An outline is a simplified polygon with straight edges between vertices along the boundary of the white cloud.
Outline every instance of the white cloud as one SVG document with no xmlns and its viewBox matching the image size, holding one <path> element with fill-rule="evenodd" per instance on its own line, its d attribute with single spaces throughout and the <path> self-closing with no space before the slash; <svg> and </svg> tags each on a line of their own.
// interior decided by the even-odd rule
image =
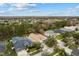
<svg viewBox="0 0 79 59">
<path fill-rule="evenodd" d="M 27 6 L 31 6 L 35 7 L 37 5 L 35 4 L 27 4 Z"/>
<path fill-rule="evenodd" d="M 19 9 L 19 8 L 23 8 L 27 5 L 24 3 L 19 3 L 15 4 L 11 4 L 14 6 Z"/>
<path fill-rule="evenodd" d="M 14 13 L 21 11 L 23 12 L 24 8 L 26 10 L 24 11 L 29 11 L 28 8 L 31 7 L 29 8 L 37 6 L 35 5 L 37 4 L 27 3 L 10 3 L 9 5 L 10 7 L 6 10 L 0 10 L 0 14 L 3 14 L 8 12 L 13 14 Z M 30 9 L 31 11 L 29 12 L 37 12 L 37 10 L 34 10 Z M 4 6 L 4 4 L 7 5 L 4 3 L 0 3 L 0 6 Z"/>
<path fill-rule="evenodd" d="M 30 12 L 42 12 L 39 10 L 37 10 L 33 9 L 35 10 L 30 10 Z"/>
<path fill-rule="evenodd" d="M 0 14 L 5 13 L 5 12 L 6 11 L 2 10 L 1 9 Z"/>
<path fill-rule="evenodd" d="M 0 6 L 3 6 L 4 3 L 0 3 Z"/>
<path fill-rule="evenodd" d="M 37 4 L 25 3 L 16 3 L 11 5 L 15 7 L 19 10 L 23 10 L 22 9 L 26 8 L 26 9 L 30 7 L 35 7 L 36 5 Z"/>
<path fill-rule="evenodd" d="M 30 6 L 36 6 L 36 4 L 24 3 L 17 3 L 12 5 L 17 6 L 15 7 L 20 8 Z"/>
</svg>

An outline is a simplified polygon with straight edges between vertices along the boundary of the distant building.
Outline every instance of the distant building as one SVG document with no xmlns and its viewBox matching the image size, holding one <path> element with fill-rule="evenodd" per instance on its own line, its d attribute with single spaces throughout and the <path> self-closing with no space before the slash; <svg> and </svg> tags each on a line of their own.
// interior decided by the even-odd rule
<svg viewBox="0 0 79 59">
<path fill-rule="evenodd" d="M 71 32 L 76 30 L 77 26 L 70 26 L 68 27 L 61 28 L 53 31 L 56 33 L 60 33 Z"/>
<path fill-rule="evenodd" d="M 68 29 L 72 31 L 75 31 L 77 27 L 78 26 L 71 26 L 67 27 L 64 27 L 64 29 Z"/>
<path fill-rule="evenodd" d="M 44 35 L 48 37 L 50 36 L 54 36 L 59 35 L 59 33 L 55 33 L 53 30 L 49 30 L 45 32 Z"/>
<path fill-rule="evenodd" d="M 32 33 L 29 35 L 29 38 L 34 42 L 42 42 L 46 39 L 48 38 L 40 34 L 36 34 Z"/>
<path fill-rule="evenodd" d="M 62 28 L 60 29 L 58 29 L 53 32 L 57 33 L 61 33 L 70 32 L 73 30 Z"/>
<path fill-rule="evenodd" d="M 14 45 L 15 50 L 18 56 L 19 55 L 24 54 L 22 55 L 27 55 L 27 53 L 25 49 L 25 47 L 32 44 L 32 41 L 30 39 L 22 37 L 14 37 L 12 38 L 12 42 Z M 24 52 L 26 53 L 23 53 Z M 21 53 L 21 54 L 20 54 L 20 53 Z"/>
</svg>

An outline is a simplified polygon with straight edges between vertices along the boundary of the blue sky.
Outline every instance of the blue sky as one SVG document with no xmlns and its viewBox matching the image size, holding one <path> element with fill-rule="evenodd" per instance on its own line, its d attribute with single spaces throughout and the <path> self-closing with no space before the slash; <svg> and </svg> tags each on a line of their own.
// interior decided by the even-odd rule
<svg viewBox="0 0 79 59">
<path fill-rule="evenodd" d="M 36 3 L 38 4 L 34 3 L 0 3 L 0 16 L 79 16 L 79 3 Z"/>
</svg>

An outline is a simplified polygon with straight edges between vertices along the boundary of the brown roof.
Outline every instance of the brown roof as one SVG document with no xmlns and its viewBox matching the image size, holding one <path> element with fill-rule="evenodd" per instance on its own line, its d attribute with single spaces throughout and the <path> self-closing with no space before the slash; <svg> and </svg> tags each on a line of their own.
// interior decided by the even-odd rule
<svg viewBox="0 0 79 59">
<path fill-rule="evenodd" d="M 41 42 L 47 38 L 41 34 L 36 34 L 32 33 L 28 36 L 32 39 L 33 42 Z"/>
</svg>

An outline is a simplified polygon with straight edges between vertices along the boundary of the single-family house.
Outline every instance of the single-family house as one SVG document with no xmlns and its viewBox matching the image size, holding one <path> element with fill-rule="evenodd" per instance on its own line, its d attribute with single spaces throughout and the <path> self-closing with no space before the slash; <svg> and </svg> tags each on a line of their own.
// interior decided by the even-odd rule
<svg viewBox="0 0 79 59">
<path fill-rule="evenodd" d="M 44 35 L 48 37 L 51 36 L 55 36 L 60 34 L 58 33 L 56 33 L 52 30 L 47 30 L 49 31 L 45 31 Z"/>
<path fill-rule="evenodd" d="M 69 26 L 71 27 L 66 27 L 55 30 L 53 31 L 56 33 L 62 33 L 75 31 L 77 27 L 75 26 Z"/>
<path fill-rule="evenodd" d="M 17 54 L 17 55 L 21 55 L 24 54 L 22 55 L 27 55 L 27 53 L 25 49 L 25 47 L 32 44 L 32 42 L 29 38 L 21 37 L 13 37 L 12 40 L 12 42 L 14 46 L 15 50 Z M 24 53 L 21 52 L 26 52 Z M 20 53 L 21 53 L 22 54 L 20 54 Z"/>
<path fill-rule="evenodd" d="M 46 37 L 41 34 L 37 34 L 31 33 L 29 36 L 30 39 L 34 42 L 42 42 L 48 38 Z"/>
<path fill-rule="evenodd" d="M 77 27 L 78 26 L 71 26 L 67 27 L 63 27 L 66 29 L 70 29 L 71 31 L 75 31 Z"/>
</svg>

